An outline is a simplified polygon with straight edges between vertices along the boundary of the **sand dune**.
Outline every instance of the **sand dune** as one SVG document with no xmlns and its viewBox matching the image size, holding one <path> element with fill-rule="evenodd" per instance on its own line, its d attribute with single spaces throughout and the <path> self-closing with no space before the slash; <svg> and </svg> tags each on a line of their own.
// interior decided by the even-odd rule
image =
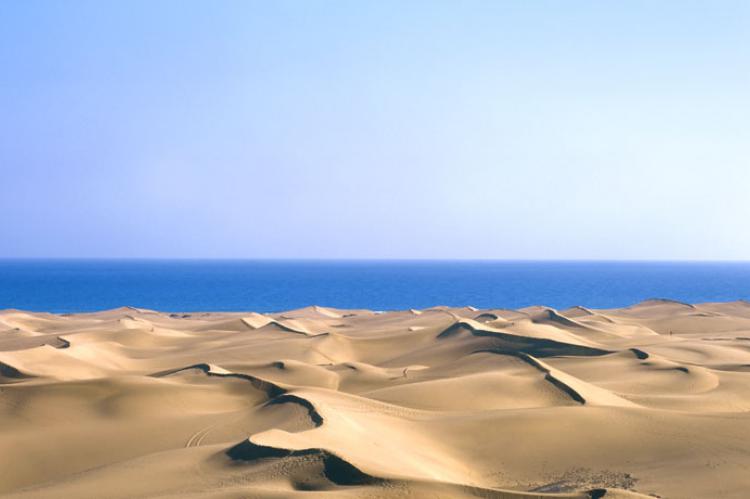
<svg viewBox="0 0 750 499">
<path fill-rule="evenodd" d="M 581 306 L 559 311 L 544 306 L 516 310 L 437 307 L 393 313 L 313 307 L 275 314 L 241 313 L 163 313 L 129 307 L 88 314 L 59 315 L 8 310 L 0 313 L 0 496 L 9 498 L 280 497 L 609 498 L 745 498 L 750 487 L 750 308 L 747 302 L 695 304 L 653 299 L 623 309 L 597 310 Z"/>
</svg>

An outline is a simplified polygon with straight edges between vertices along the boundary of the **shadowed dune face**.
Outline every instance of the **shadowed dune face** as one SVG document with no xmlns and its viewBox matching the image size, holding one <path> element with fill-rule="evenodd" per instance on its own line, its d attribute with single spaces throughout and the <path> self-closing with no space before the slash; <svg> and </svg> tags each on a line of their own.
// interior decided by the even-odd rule
<svg viewBox="0 0 750 499">
<path fill-rule="evenodd" d="M 666 300 L 650 300 L 624 309 L 596 310 L 578 306 L 561 312 L 540 306 L 514 310 L 439 307 L 386 313 L 313 307 L 276 314 L 206 313 L 172 314 L 129 308 L 86 314 L 60 316 L 8 310 L 0 313 L 0 497 L 73 497 L 463 497 L 522 498 L 747 497 L 750 482 L 750 304 L 743 302 L 690 305 Z"/>
</svg>

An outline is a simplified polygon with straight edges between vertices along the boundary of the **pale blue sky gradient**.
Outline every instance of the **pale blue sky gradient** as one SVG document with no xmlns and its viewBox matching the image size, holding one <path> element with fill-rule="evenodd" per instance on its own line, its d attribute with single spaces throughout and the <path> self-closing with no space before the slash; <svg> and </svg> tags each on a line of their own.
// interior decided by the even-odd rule
<svg viewBox="0 0 750 499">
<path fill-rule="evenodd" d="M 244 1 L 7 1 L 0 2 L 0 257 L 481 258 L 546 259 L 748 259 L 750 249 L 750 2 L 666 1 L 588 2 Z"/>
</svg>

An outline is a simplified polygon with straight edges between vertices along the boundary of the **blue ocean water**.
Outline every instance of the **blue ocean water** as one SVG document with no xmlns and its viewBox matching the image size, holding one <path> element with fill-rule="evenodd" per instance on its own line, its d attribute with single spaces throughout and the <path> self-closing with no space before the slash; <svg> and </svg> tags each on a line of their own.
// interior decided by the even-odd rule
<svg viewBox="0 0 750 499">
<path fill-rule="evenodd" d="M 579 305 L 597 308 L 626 306 L 648 298 L 659 297 L 689 302 L 724 301 L 750 298 L 750 263 L 579 262 L 489 261 L 240 261 L 180 260 L 0 260 L 0 309 L 9 308 L 60 313 L 102 310 L 126 305 L 168 311 L 282 311 L 314 304 L 343 308 L 367 308 L 375 310 L 422 308 L 438 305 L 516 308 L 539 304 L 560 308 Z"/>
</svg>

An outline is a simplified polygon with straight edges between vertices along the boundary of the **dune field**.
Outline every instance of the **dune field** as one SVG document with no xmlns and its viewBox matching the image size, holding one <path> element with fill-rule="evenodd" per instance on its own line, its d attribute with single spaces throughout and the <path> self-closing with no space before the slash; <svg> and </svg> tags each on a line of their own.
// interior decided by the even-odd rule
<svg viewBox="0 0 750 499">
<path fill-rule="evenodd" d="M 59 315 L 8 310 L 0 312 L 0 498 L 282 498 L 286 497 L 603 498 L 744 498 L 750 496 L 750 302 L 686 304 L 665 300 L 650 300 L 625 308 L 608 310 L 531 308 L 516 310 L 441 307 L 393 312 L 312 307 L 283 313 L 165 313 L 128 307 L 96 313 Z"/>
</svg>

